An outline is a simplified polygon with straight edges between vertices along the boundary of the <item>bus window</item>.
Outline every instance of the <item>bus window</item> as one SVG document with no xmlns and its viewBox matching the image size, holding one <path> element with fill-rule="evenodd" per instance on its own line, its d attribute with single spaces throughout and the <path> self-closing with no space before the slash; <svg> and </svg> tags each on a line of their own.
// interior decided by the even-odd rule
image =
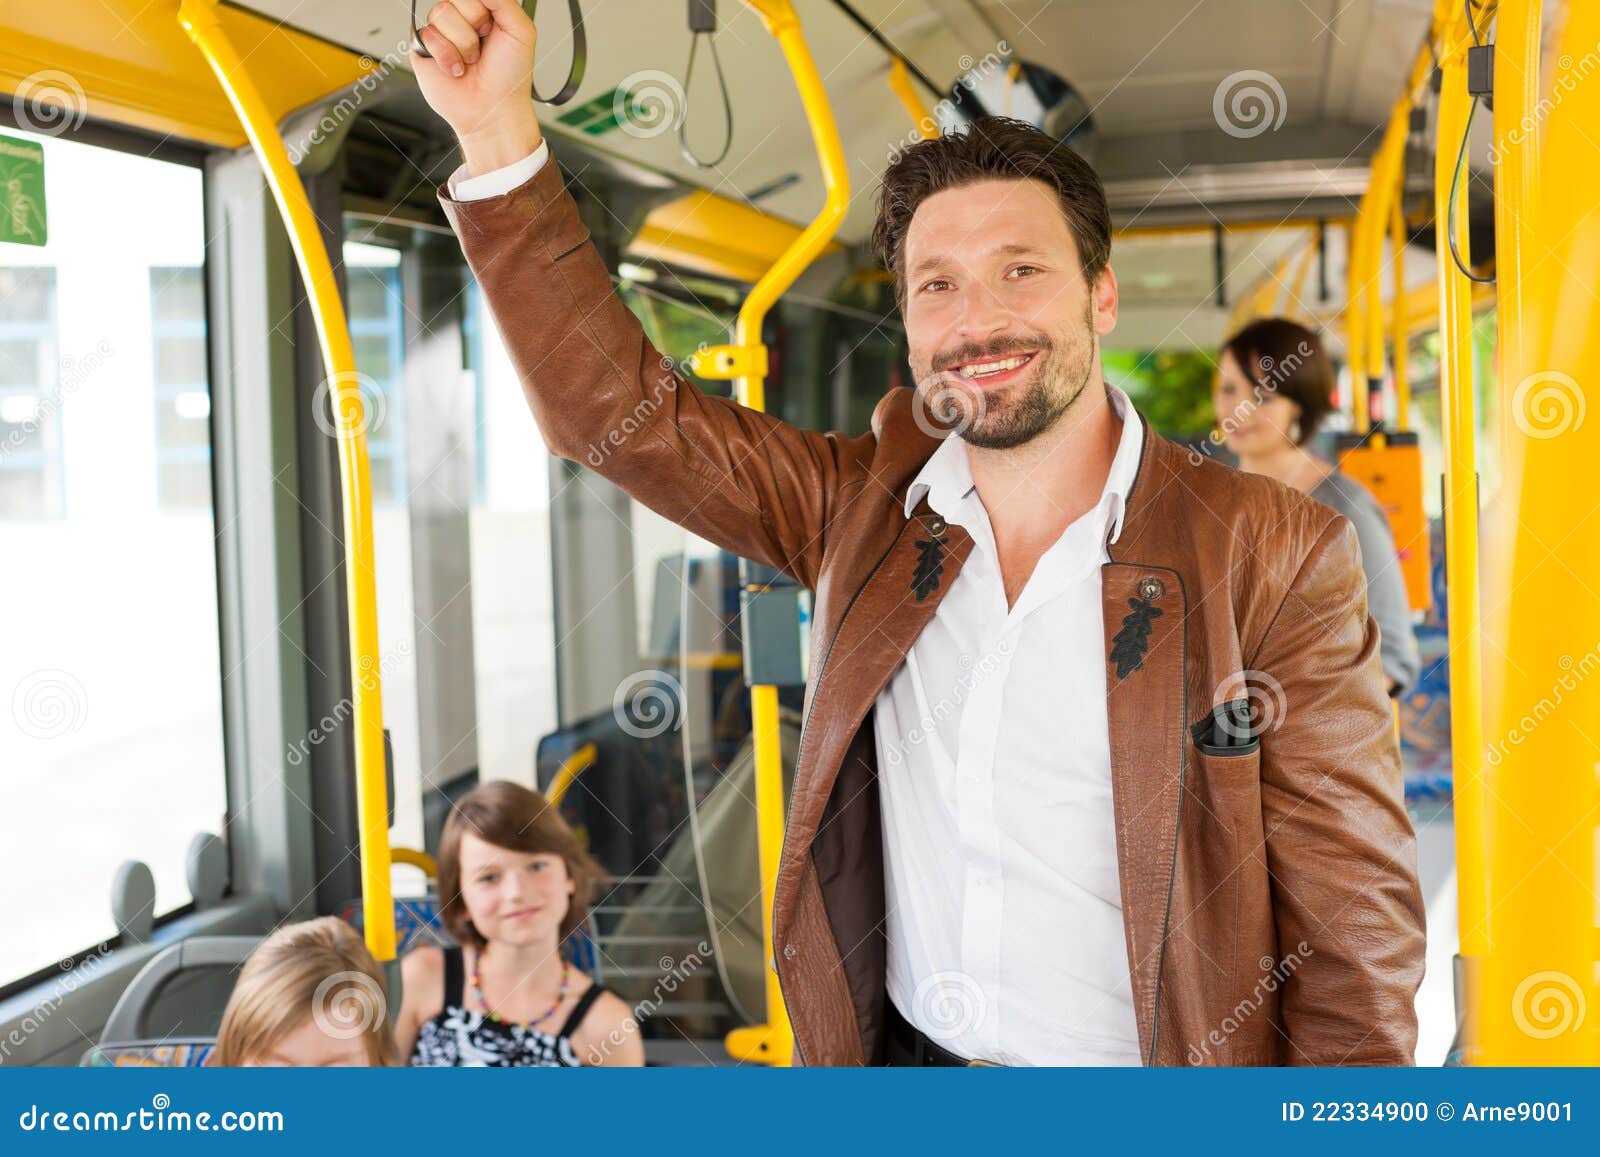
<svg viewBox="0 0 1600 1157">
<path fill-rule="evenodd" d="M 0 909 L 8 914 L 8 933 L 0 939 L 0 986 L 46 968 L 113 935 L 109 899 L 115 868 L 130 857 L 147 862 L 155 875 L 158 916 L 188 904 L 184 852 L 197 831 L 221 832 L 225 807 L 214 515 L 210 495 L 210 427 L 204 335 L 202 175 L 197 169 L 43 136 L 51 239 L 42 249 L 6 245 L 0 255 L 0 739 Z M 117 212 L 106 212 L 107 189 L 117 189 Z"/>
</svg>

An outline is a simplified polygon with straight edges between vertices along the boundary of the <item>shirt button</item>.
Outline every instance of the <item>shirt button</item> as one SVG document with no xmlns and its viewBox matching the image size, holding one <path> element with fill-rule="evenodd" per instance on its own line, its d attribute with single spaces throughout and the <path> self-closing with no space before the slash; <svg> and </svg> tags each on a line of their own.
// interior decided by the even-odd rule
<svg viewBox="0 0 1600 1157">
<path fill-rule="evenodd" d="M 784 947 L 783 952 L 785 959 L 793 959 L 795 955 L 795 947 L 791 944 Z"/>
</svg>

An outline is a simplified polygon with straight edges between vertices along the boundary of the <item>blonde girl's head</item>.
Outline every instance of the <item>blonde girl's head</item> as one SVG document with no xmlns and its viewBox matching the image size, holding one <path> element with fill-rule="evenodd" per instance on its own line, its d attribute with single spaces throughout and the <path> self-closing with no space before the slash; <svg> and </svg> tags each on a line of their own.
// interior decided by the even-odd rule
<svg viewBox="0 0 1600 1157">
<path fill-rule="evenodd" d="M 281 927 L 265 939 L 245 963 L 225 1011 L 210 1064 L 221 1066 L 291 1066 L 295 1067 L 390 1066 L 398 1064 L 395 1042 L 388 1013 L 384 975 L 357 932 L 338 918 L 324 917 Z"/>
</svg>

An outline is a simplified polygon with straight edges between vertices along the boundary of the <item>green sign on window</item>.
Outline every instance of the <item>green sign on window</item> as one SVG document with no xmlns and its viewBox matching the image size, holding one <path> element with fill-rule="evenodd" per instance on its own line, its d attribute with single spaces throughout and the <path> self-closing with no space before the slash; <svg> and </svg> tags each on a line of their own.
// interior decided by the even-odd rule
<svg viewBox="0 0 1600 1157">
<path fill-rule="evenodd" d="M 40 143 L 0 135 L 0 242 L 44 246 L 47 242 L 43 147 Z"/>
</svg>

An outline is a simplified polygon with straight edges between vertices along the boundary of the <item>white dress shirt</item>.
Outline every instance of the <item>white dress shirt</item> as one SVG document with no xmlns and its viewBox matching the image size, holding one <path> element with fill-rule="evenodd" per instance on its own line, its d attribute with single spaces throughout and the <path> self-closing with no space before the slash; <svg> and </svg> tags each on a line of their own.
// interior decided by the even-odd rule
<svg viewBox="0 0 1600 1157">
<path fill-rule="evenodd" d="M 1041 557 L 1014 607 L 1008 609 L 989 518 L 972 482 L 965 442 L 950 437 L 931 457 L 908 490 L 907 516 L 926 494 L 933 511 L 973 535 L 975 546 L 935 613 L 875 703 L 885 857 L 889 996 L 905 1017 L 949 1051 L 1010 1065 L 1140 1065 L 1123 923 L 1112 805 L 1100 567 L 1117 537 L 1143 443 L 1142 423 L 1122 390 L 1106 387 L 1124 428 L 1100 502 L 1068 527 Z M 450 194 L 461 202 L 503 195 L 532 178 L 549 158 L 543 142 L 529 158 L 471 179 L 462 165 L 448 179 Z"/>
<path fill-rule="evenodd" d="M 1106 662 L 1100 569 L 1120 531 L 1125 499 L 1136 473 L 1143 439 L 1142 423 L 1123 392 L 1108 386 L 1113 406 L 1125 422 L 1100 503 L 1072 523 L 1040 559 L 1013 607 L 1008 608 L 991 525 L 972 479 L 966 445 L 959 437 L 943 441 L 911 485 L 905 504 L 908 516 L 925 493 L 932 511 L 973 535 L 974 549 L 876 704 L 875 721 L 885 854 L 889 997 L 910 1022 L 944 1047 L 963 1056 L 1011 1065 L 1139 1065 L 1140 1059 L 1124 929 L 1115 837 L 1106 699 Z"/>
</svg>

